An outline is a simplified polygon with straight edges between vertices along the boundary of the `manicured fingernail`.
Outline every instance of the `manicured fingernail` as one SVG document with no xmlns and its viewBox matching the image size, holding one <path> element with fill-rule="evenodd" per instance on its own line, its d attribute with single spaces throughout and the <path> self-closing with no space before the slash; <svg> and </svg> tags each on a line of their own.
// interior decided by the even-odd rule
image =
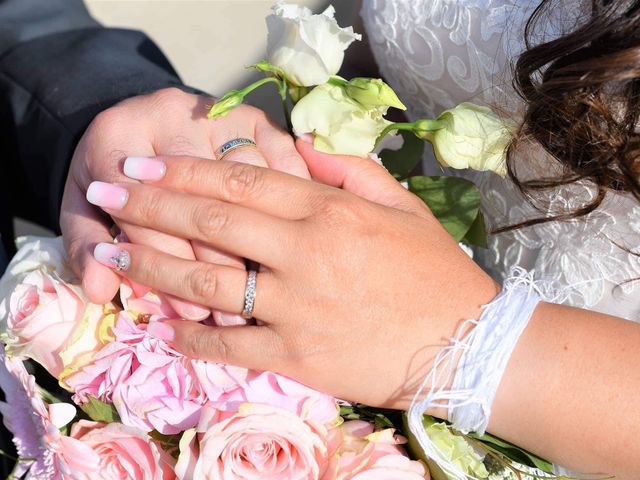
<svg viewBox="0 0 640 480">
<path fill-rule="evenodd" d="M 95 181 L 90 184 L 87 190 L 86 197 L 89 202 L 100 207 L 117 210 L 123 208 L 128 199 L 128 191 L 124 188 L 108 183 Z"/>
<path fill-rule="evenodd" d="M 94 250 L 94 258 L 102 264 L 114 269 L 122 271 L 126 270 L 129 268 L 131 261 L 130 253 L 114 244 L 108 243 L 98 243 Z"/>
<path fill-rule="evenodd" d="M 247 320 L 240 315 L 224 312 L 214 311 L 213 316 L 215 324 L 219 326 L 230 326 L 247 325 Z"/>
<path fill-rule="evenodd" d="M 296 137 L 299 139 L 304 142 L 312 144 L 314 143 L 314 139 L 315 139 L 314 135 L 310 133 L 305 133 L 298 136 Z"/>
<path fill-rule="evenodd" d="M 125 160 L 124 167 L 124 172 L 128 177 L 139 180 L 148 181 L 156 181 L 162 179 L 166 173 L 166 164 L 162 161 L 157 159 L 145 157 L 129 157 Z"/>
<path fill-rule="evenodd" d="M 173 327 L 166 323 L 158 321 L 153 321 L 148 324 L 147 328 L 147 332 L 153 337 L 157 338 L 166 342 L 172 342 L 175 338 L 175 331 Z"/>
<path fill-rule="evenodd" d="M 210 310 L 204 307 L 194 304 L 186 303 L 180 307 L 180 311 L 181 315 L 187 320 L 198 321 L 204 320 L 210 316 Z"/>
</svg>

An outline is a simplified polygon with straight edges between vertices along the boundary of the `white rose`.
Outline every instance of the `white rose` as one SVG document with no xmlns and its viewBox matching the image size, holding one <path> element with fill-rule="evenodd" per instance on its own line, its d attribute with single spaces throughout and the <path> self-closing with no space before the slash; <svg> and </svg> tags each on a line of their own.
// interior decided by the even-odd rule
<svg viewBox="0 0 640 480">
<path fill-rule="evenodd" d="M 322 14 L 314 15 L 307 7 L 279 2 L 272 9 L 274 13 L 267 17 L 268 38 L 267 55 L 270 63 L 282 69 L 291 83 L 300 86 L 314 86 L 326 82 L 331 75 L 337 74 L 343 62 L 345 49 L 355 40 L 360 40 L 361 36 L 353 31 L 352 27 L 340 28 L 334 17 L 334 9 L 331 5 Z"/>
<path fill-rule="evenodd" d="M 513 124 L 507 122 L 499 117 L 489 108 L 469 103 L 463 103 L 443 113 L 436 120 L 443 125 L 441 129 L 424 133 L 422 137 L 432 142 L 437 160 L 444 166 L 459 169 L 469 168 L 481 171 L 490 170 L 502 176 L 506 175 L 505 151 L 513 136 Z"/>
<path fill-rule="evenodd" d="M 9 306 L 9 299 L 14 290 L 30 272 L 40 270 L 50 274 L 54 273 L 64 281 L 70 283 L 75 280 L 75 276 L 68 266 L 66 253 L 63 244 L 62 237 L 53 238 L 29 236 L 17 238 L 16 243 L 18 251 L 9 264 L 0 281 L 0 332 L 5 332 Z"/>
<path fill-rule="evenodd" d="M 315 134 L 314 146 L 316 150 L 327 153 L 351 155 L 365 157 L 374 149 L 376 140 L 383 130 L 391 123 L 383 118 L 387 108 L 375 108 L 367 109 L 347 95 L 343 87 L 330 84 L 324 84 L 315 88 L 298 102 L 292 111 L 291 118 L 294 131 L 298 136 L 307 133 Z"/>
</svg>

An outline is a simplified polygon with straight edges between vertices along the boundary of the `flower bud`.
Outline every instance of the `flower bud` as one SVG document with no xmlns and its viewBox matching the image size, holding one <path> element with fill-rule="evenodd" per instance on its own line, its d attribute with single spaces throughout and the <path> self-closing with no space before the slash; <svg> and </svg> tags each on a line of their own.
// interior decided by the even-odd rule
<svg viewBox="0 0 640 480">
<path fill-rule="evenodd" d="M 233 90 L 226 94 L 212 105 L 208 113 L 207 117 L 211 119 L 223 116 L 227 114 L 233 109 L 243 103 L 244 95 L 241 91 Z"/>
<path fill-rule="evenodd" d="M 440 128 L 417 135 L 432 142 L 436 158 L 444 166 L 459 169 L 469 168 L 481 171 L 490 170 L 502 176 L 506 175 L 505 151 L 511 140 L 514 128 L 512 123 L 506 122 L 497 115 L 489 108 L 468 103 L 463 103 L 443 113 L 437 119 Z"/>
<path fill-rule="evenodd" d="M 392 88 L 380 79 L 364 78 L 361 77 L 350 80 L 345 86 L 347 94 L 366 108 L 385 107 L 394 107 L 402 110 L 406 110 L 405 106 L 396 95 Z"/>
<path fill-rule="evenodd" d="M 303 97 L 309 93 L 309 89 L 306 87 L 294 86 L 290 86 L 289 89 L 289 94 L 292 101 L 295 104 L 300 101 Z"/>
</svg>

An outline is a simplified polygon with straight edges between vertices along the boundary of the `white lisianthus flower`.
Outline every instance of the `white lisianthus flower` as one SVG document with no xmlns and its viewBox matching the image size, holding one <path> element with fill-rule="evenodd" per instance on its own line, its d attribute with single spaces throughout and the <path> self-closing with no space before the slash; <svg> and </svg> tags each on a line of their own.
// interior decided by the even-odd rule
<svg viewBox="0 0 640 480">
<path fill-rule="evenodd" d="M 362 36 L 353 32 L 353 27 L 341 28 L 334 17 L 335 10 L 331 5 L 321 14 L 315 15 L 306 7 L 278 2 L 272 9 L 274 13 L 267 17 L 268 39 L 267 53 L 268 61 L 284 71 L 289 82 L 298 86 L 310 86 L 319 85 L 327 81 L 330 76 L 337 74 L 344 59 L 344 51 L 355 40 L 360 40 Z"/>
<path fill-rule="evenodd" d="M 463 437 L 452 433 L 444 422 L 437 422 L 434 418 L 425 416 L 423 420 L 426 432 L 437 448 L 441 453 L 451 464 L 456 466 L 459 470 L 474 478 L 484 479 L 488 477 L 489 473 L 483 463 L 483 459 Z M 433 469 L 438 467 L 429 466 Z"/>
<path fill-rule="evenodd" d="M 392 123 L 382 118 L 388 108 L 379 107 L 368 109 L 347 95 L 343 87 L 326 83 L 315 88 L 297 103 L 292 112 L 291 117 L 294 133 L 299 136 L 306 133 L 311 133 L 315 135 L 314 146 L 316 150 L 327 153 L 351 155 L 365 157 L 374 149 L 376 140 L 385 128 Z"/>
<path fill-rule="evenodd" d="M 462 103 L 452 109 L 445 111 L 438 117 L 437 121 L 443 124 L 442 128 L 417 135 L 430 141 L 433 145 L 435 155 L 437 159 L 443 166 L 458 169 L 472 169 L 482 171 L 490 170 L 504 177 L 507 172 L 506 168 L 505 151 L 513 135 L 514 125 L 502 119 L 489 108 L 469 103 Z"/>
</svg>

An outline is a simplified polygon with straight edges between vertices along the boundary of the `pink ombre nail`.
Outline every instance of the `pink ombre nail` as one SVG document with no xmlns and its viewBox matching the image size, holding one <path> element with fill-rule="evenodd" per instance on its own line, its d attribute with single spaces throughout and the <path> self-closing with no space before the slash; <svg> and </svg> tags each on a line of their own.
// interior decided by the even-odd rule
<svg viewBox="0 0 640 480">
<path fill-rule="evenodd" d="M 180 313 L 186 320 L 197 321 L 202 321 L 209 317 L 211 313 L 209 309 L 198 305 L 185 302 L 181 307 Z"/>
<path fill-rule="evenodd" d="M 144 157 L 129 157 L 125 160 L 124 167 L 124 174 L 131 178 L 144 181 L 156 181 L 162 179 L 166 173 L 166 165 L 163 161 L 152 158 Z"/>
<path fill-rule="evenodd" d="M 175 338 L 175 330 L 169 324 L 158 321 L 153 321 L 148 324 L 147 328 L 147 332 L 153 337 L 157 338 L 166 342 L 172 342 Z"/>
<path fill-rule="evenodd" d="M 217 311 L 213 311 L 213 318 L 216 325 L 221 326 L 230 326 L 247 325 L 247 320 L 243 317 L 241 315 Z"/>
<path fill-rule="evenodd" d="M 117 210 L 123 208 L 128 199 L 128 192 L 126 189 L 109 183 L 94 181 L 89 186 L 86 193 L 86 197 L 89 202 L 100 207 Z"/>
<path fill-rule="evenodd" d="M 121 271 L 127 270 L 129 268 L 131 259 L 129 252 L 121 248 L 114 244 L 106 243 L 98 243 L 94 250 L 94 258 L 102 264 L 111 268 Z"/>
<path fill-rule="evenodd" d="M 304 133 L 302 134 L 297 136 L 297 139 L 307 143 L 313 144 L 315 139 L 314 135 L 310 133 Z"/>
</svg>

